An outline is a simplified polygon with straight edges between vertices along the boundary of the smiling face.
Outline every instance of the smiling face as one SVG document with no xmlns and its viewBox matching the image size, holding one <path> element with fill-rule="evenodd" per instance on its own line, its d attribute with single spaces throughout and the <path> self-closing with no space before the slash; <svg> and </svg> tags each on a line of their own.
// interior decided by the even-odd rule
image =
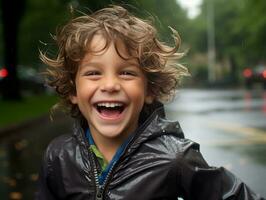
<svg viewBox="0 0 266 200">
<path fill-rule="evenodd" d="M 109 47 L 103 50 L 102 50 L 106 43 L 105 39 L 99 34 L 93 37 L 90 48 L 96 51 L 101 51 L 96 53 L 87 53 L 80 63 L 76 76 L 75 82 L 76 86 L 76 94 L 70 97 L 72 103 L 77 104 L 83 116 L 87 119 L 90 130 L 96 144 L 102 144 L 114 141 L 119 144 L 120 144 L 137 128 L 139 116 L 145 102 L 151 102 L 151 97 L 147 95 L 147 81 L 144 74 L 140 68 L 137 60 L 133 59 L 126 60 L 120 57 L 117 52 L 114 43 L 111 43 Z M 122 56 L 129 57 L 122 41 L 118 41 L 116 45 L 119 51 Z"/>
</svg>

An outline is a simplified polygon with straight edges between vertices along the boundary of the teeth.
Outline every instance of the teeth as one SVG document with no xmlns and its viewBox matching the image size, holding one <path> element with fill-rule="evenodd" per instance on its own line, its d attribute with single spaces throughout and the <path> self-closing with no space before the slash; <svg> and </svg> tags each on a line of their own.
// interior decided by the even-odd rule
<svg viewBox="0 0 266 200">
<path fill-rule="evenodd" d="M 111 108 L 119 106 L 119 107 L 124 105 L 121 103 L 98 103 L 97 106 L 111 107 Z"/>
</svg>

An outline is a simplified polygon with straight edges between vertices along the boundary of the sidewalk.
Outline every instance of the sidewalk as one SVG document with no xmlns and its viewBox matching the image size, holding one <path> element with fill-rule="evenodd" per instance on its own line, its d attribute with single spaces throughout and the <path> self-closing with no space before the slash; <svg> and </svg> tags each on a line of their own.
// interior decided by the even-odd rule
<svg viewBox="0 0 266 200">
<path fill-rule="evenodd" d="M 11 135 L 14 134 L 19 131 L 23 129 L 26 129 L 30 127 L 35 124 L 45 124 L 50 122 L 51 121 L 49 112 L 48 113 L 41 116 L 18 123 L 12 124 L 5 127 L 0 127 L 0 139 Z M 61 115 L 63 114 L 61 113 L 54 113 L 54 118 L 56 118 Z"/>
<path fill-rule="evenodd" d="M 48 114 L 45 114 L 45 115 L 32 119 L 16 124 L 9 125 L 5 127 L 0 127 L 0 138 L 6 137 L 12 135 L 10 134 L 15 134 L 18 130 L 25 129 L 29 127 L 33 124 L 38 123 L 47 123 L 50 119 Z"/>
</svg>

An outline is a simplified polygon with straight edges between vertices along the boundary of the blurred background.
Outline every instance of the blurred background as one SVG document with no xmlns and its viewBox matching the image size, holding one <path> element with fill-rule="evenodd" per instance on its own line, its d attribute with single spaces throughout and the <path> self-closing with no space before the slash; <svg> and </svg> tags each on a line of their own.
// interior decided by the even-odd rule
<svg viewBox="0 0 266 200">
<path fill-rule="evenodd" d="M 188 53 L 180 62 L 189 68 L 191 76 L 185 78 L 174 100 L 166 105 L 167 114 L 170 119 L 179 121 L 187 137 L 201 144 L 201 150 L 205 158 L 213 166 L 225 166 L 243 180 L 256 192 L 266 197 L 265 187 L 266 183 L 266 65 L 266 44 L 265 40 L 266 32 L 266 1 L 262 0 L 132 0 L 124 1 L 108 0 L 1 0 L 0 7 L 0 195 L 1 199 L 33 199 L 38 177 L 38 173 L 43 152 L 49 141 L 56 136 L 70 131 L 72 119 L 59 112 L 54 114 L 52 121 L 48 111 L 58 100 L 53 90 L 45 85 L 42 73 L 46 67 L 39 61 L 39 49 L 53 55 L 56 51 L 56 47 L 52 39 L 57 27 L 61 25 L 78 14 L 77 10 L 87 13 L 104 7 L 112 3 L 123 5 L 139 16 L 145 18 L 153 17 L 161 39 L 169 44 L 173 43 L 168 25 L 177 30 L 182 38 L 182 44 L 180 50 Z"/>
</svg>

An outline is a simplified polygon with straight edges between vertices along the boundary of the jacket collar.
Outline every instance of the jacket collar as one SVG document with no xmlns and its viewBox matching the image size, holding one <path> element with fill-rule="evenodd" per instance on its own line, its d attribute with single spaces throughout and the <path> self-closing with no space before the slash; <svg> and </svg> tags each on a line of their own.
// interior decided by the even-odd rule
<svg viewBox="0 0 266 200">
<path fill-rule="evenodd" d="M 133 135 L 134 135 L 132 139 L 131 145 L 131 149 L 135 149 L 136 148 L 142 143 L 143 143 L 148 140 L 165 135 L 175 135 L 175 136 L 180 138 L 184 138 L 184 135 L 178 121 L 172 121 L 165 118 L 165 114 L 164 107 L 158 107 L 148 118 L 145 122 L 140 125 Z"/>
<path fill-rule="evenodd" d="M 164 135 L 175 135 L 175 136 L 180 138 L 184 138 L 184 135 L 178 121 L 172 121 L 165 118 L 165 112 L 164 108 L 161 103 L 146 120 L 140 121 L 140 125 L 139 126 L 133 134 L 133 136 L 129 143 L 130 147 L 130 149 L 136 149 L 139 145 L 147 140 Z M 84 125 L 82 125 L 79 121 L 75 121 L 73 129 L 74 135 L 82 146 L 88 146 L 88 142 L 86 138 L 85 133 Z"/>
</svg>

